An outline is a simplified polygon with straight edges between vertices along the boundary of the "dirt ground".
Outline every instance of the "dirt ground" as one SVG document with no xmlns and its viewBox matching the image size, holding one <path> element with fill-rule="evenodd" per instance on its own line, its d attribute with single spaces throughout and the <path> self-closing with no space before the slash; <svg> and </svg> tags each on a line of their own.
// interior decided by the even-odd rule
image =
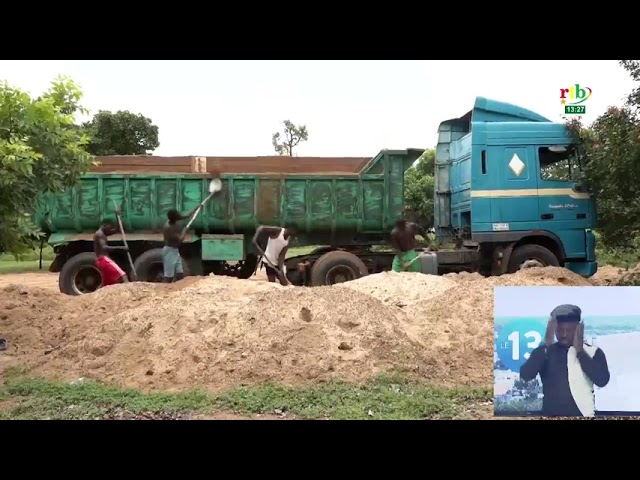
<svg viewBox="0 0 640 480">
<path fill-rule="evenodd" d="M 49 272 L 38 272 L 36 273 L 22 273 L 0 274 L 0 289 L 12 284 L 16 284 L 23 285 L 27 287 L 34 287 L 59 292 L 58 283 L 58 274 Z"/>
<path fill-rule="evenodd" d="M 68 381 L 83 377 L 148 391 L 159 390 L 178 391 L 200 387 L 214 392 L 268 380 L 290 385 L 324 382 L 334 379 L 359 381 L 381 372 L 394 371 L 419 379 L 450 386 L 465 385 L 491 388 L 493 381 L 493 286 L 528 285 L 568 286 L 615 285 L 627 272 L 604 265 L 589 281 L 563 268 L 532 268 L 515 274 L 489 278 L 467 273 L 440 276 L 387 272 L 332 287 L 285 287 L 268 283 L 263 270 L 249 281 L 224 277 L 191 277 L 171 285 L 139 283 L 109 287 L 89 295 L 71 297 L 59 293 L 56 273 L 43 272 L 0 275 L 0 336 L 8 340 L 9 348 L 0 355 L 0 377 L 7 368 L 19 366 L 33 375 Z M 245 416 L 222 412 L 204 418 L 255 419 L 296 419 L 279 415 Z M 492 404 L 482 404 L 471 412 L 474 419 L 492 418 Z"/>
<path fill-rule="evenodd" d="M 19 366 L 36 375 L 65 380 L 82 377 L 102 380 L 113 384 L 145 390 L 186 390 L 196 386 L 214 391 L 271 380 L 290 385 L 340 380 L 363 380 L 376 373 L 392 371 L 445 385 L 491 386 L 493 381 L 493 287 L 500 285 L 594 285 L 589 281 L 561 268 L 531 269 L 503 277 L 484 278 L 476 274 L 435 276 L 412 273 L 387 272 L 332 287 L 282 287 L 259 277 L 247 281 L 224 277 L 191 277 L 172 285 L 137 283 L 109 287 L 89 295 L 70 297 L 57 292 L 57 273 L 0 274 L 0 331 L 10 346 L 0 357 L 0 376 L 7 367 Z"/>
<path fill-rule="evenodd" d="M 0 274 L 0 289 L 12 284 L 23 285 L 29 287 L 36 287 L 57 292 L 59 292 L 58 281 L 58 273 L 47 272 L 10 273 L 12 274 Z M 250 279 L 256 281 L 267 281 L 265 270 L 263 269 Z"/>
</svg>

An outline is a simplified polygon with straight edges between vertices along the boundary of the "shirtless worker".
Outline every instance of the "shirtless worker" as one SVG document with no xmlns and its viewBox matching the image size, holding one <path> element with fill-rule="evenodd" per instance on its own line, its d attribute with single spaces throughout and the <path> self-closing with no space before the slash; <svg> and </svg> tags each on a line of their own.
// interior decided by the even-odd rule
<svg viewBox="0 0 640 480">
<path fill-rule="evenodd" d="M 416 245 L 415 235 L 420 235 L 424 236 L 424 231 L 417 223 L 408 222 L 403 218 L 396 221 L 395 227 L 391 233 L 391 243 L 396 252 L 392 265 L 392 270 L 396 272 L 408 271 L 421 273 L 422 268 L 419 261 L 410 262 L 417 257 L 418 253 L 415 251 Z"/>
<path fill-rule="evenodd" d="M 261 263 L 265 267 L 269 282 L 274 282 L 277 277 L 281 285 L 286 286 L 290 284 L 284 273 L 284 261 L 292 239 L 296 232 L 295 227 L 289 227 L 285 228 L 270 226 L 260 226 L 256 231 L 252 242 L 257 252 L 266 260 Z M 257 240 L 266 235 L 268 239 L 265 251 Z M 278 273 L 269 263 L 277 268 L 282 273 Z"/>
<path fill-rule="evenodd" d="M 163 283 L 170 283 L 175 280 L 178 281 L 184 277 L 184 273 L 181 256 L 180 257 L 179 248 L 185 238 L 182 231 L 183 227 L 179 222 L 189 218 L 197 211 L 199 205 L 190 212 L 184 216 L 174 209 L 169 210 L 167 214 L 168 220 L 163 228 L 164 246 L 162 251 L 163 265 Z"/>
<path fill-rule="evenodd" d="M 109 252 L 118 251 L 128 251 L 128 247 L 124 246 L 111 246 L 107 245 L 107 238 L 115 233 L 119 233 L 119 229 L 113 221 L 109 220 L 105 220 L 99 229 L 95 233 L 93 238 L 94 246 L 94 251 L 96 255 L 96 266 L 99 271 L 102 278 L 102 283 L 101 288 L 118 283 L 127 283 L 128 281 L 126 274 L 109 255 Z"/>
</svg>

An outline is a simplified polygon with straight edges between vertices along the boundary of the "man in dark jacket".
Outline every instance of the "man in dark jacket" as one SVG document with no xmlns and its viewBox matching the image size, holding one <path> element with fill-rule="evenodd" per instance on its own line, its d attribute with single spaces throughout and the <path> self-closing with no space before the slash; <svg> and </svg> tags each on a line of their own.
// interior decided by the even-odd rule
<svg viewBox="0 0 640 480">
<path fill-rule="evenodd" d="M 539 373 L 543 384 L 543 416 L 593 416 L 595 412 L 593 384 L 601 388 L 607 385 L 610 379 L 610 375 L 605 354 L 600 348 L 584 343 L 584 325 L 581 320 L 581 309 L 574 305 L 560 305 L 551 312 L 551 317 L 547 325 L 544 343 L 535 349 L 520 370 L 520 377 L 525 381 L 533 380 Z M 554 343 L 554 335 L 558 341 Z"/>
</svg>

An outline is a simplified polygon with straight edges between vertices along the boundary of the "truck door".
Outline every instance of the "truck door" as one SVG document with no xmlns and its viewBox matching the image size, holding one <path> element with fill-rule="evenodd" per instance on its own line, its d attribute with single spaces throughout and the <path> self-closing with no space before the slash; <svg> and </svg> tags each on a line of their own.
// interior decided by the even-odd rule
<svg viewBox="0 0 640 480">
<path fill-rule="evenodd" d="M 493 183 L 495 189 L 492 193 L 491 214 L 494 230 L 533 230 L 539 228 L 539 222 L 538 203 L 536 195 L 537 187 L 537 171 L 535 167 L 534 150 L 531 146 L 505 147 L 489 147 L 489 161 L 497 156 L 500 160 L 500 172 L 496 172 Z"/>
<path fill-rule="evenodd" d="M 559 146 L 537 146 L 536 151 L 539 166 L 538 185 L 538 197 L 540 216 L 540 229 L 552 232 L 562 240 L 568 258 L 583 258 L 586 253 L 585 229 L 590 228 L 591 224 L 590 195 L 581 188 L 574 180 L 579 166 L 571 149 Z"/>
</svg>

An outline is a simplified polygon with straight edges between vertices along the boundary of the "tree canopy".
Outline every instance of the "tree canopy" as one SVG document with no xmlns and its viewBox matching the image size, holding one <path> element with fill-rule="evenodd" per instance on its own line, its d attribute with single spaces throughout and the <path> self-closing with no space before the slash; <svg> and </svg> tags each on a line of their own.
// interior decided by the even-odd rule
<svg viewBox="0 0 640 480">
<path fill-rule="evenodd" d="M 89 153 L 97 156 L 120 155 L 144 155 L 149 154 L 159 147 L 159 127 L 153 124 L 151 119 L 139 114 L 135 114 L 128 111 L 118 111 L 114 113 L 109 111 L 99 111 L 90 122 L 86 122 L 83 126 L 86 130 L 90 139 L 87 149 Z"/>
<path fill-rule="evenodd" d="M 603 243 L 609 246 L 637 248 L 640 232 L 640 88 L 634 88 L 623 107 L 611 107 L 589 126 L 585 126 L 578 120 L 568 121 L 568 128 L 577 139 L 586 161 L 582 174 L 582 179 L 594 194 L 596 199 L 598 216 L 598 229 Z M 626 69 L 634 80 L 640 81 L 640 62 L 635 60 L 624 60 L 619 63 Z"/>
<path fill-rule="evenodd" d="M 41 235 L 33 220 L 38 195 L 48 191 L 59 192 L 73 186 L 90 165 L 92 156 L 84 150 L 89 138 L 75 123 L 75 114 L 86 113 L 80 104 L 82 93 L 78 85 L 68 78 L 60 77 L 53 81 L 50 89 L 38 98 L 33 98 L 27 93 L 4 82 L 0 84 L 0 252 L 20 253 Z"/>
<path fill-rule="evenodd" d="M 272 136 L 272 144 L 275 151 L 278 155 L 284 155 L 293 156 L 293 149 L 302 142 L 307 141 L 309 136 L 307 128 L 305 125 L 295 125 L 289 120 L 285 120 L 282 122 L 284 127 L 283 132 L 275 132 Z"/>
<path fill-rule="evenodd" d="M 407 214 L 414 221 L 425 227 L 432 227 L 434 218 L 434 181 L 435 149 L 427 149 L 416 162 L 416 163 L 409 168 L 405 174 L 405 186 L 404 195 Z"/>
</svg>

